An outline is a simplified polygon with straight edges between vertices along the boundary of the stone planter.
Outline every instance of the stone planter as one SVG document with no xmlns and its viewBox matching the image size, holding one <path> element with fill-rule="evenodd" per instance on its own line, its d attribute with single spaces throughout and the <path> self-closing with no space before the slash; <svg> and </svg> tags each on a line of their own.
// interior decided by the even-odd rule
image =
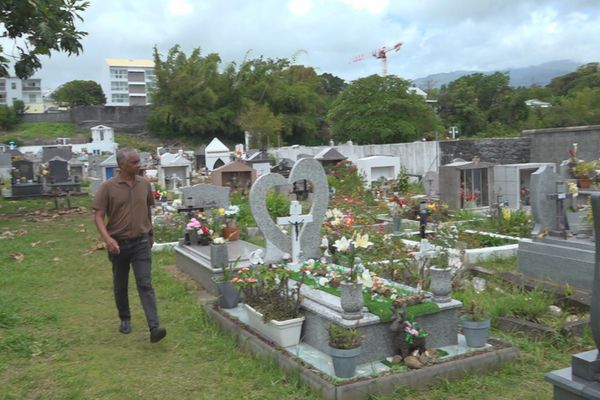
<svg viewBox="0 0 600 400">
<path fill-rule="evenodd" d="M 345 319 L 354 320 L 362 318 L 362 312 L 364 301 L 362 291 L 362 283 L 353 283 L 341 282 L 340 287 L 341 293 L 340 302 L 343 312 L 341 317 Z"/>
<path fill-rule="evenodd" d="M 463 335 L 465 336 L 467 346 L 474 348 L 480 348 L 485 346 L 487 341 L 489 331 L 491 324 L 490 317 L 482 321 L 473 321 L 469 319 L 467 315 L 460 316 L 460 323 L 462 326 Z"/>
<path fill-rule="evenodd" d="M 210 244 L 210 257 L 211 267 L 216 269 L 220 269 L 228 266 L 228 262 L 229 262 L 227 246 L 226 244 Z"/>
<path fill-rule="evenodd" d="M 219 293 L 218 302 L 220 307 L 225 309 L 229 309 L 237 307 L 240 297 L 240 291 L 235 285 L 228 281 L 224 281 L 218 277 L 213 279 Z"/>
<path fill-rule="evenodd" d="M 247 304 L 244 304 L 248 318 L 248 325 L 254 330 L 267 338 L 279 346 L 286 347 L 297 345 L 300 341 L 301 330 L 305 317 L 301 317 L 283 321 L 271 320 L 266 323 L 263 320 L 263 315 Z"/>
<path fill-rule="evenodd" d="M 342 349 L 334 348 L 330 346 L 329 351 L 333 364 L 335 375 L 340 378 L 350 378 L 354 376 L 358 359 L 361 352 L 361 346 L 355 348 L 349 349 Z"/>
<path fill-rule="evenodd" d="M 430 283 L 430 290 L 433 295 L 433 300 L 437 303 L 444 303 L 452 301 L 450 295 L 452 288 L 452 270 L 449 268 L 441 268 L 433 266 L 429 269 Z"/>
</svg>

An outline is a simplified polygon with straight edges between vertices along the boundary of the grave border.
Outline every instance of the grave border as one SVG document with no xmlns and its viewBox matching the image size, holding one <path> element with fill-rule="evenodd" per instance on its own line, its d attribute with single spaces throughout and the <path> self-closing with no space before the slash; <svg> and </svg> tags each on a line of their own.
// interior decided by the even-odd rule
<svg viewBox="0 0 600 400">
<path fill-rule="evenodd" d="M 495 350 L 490 350 L 467 357 L 438 364 L 417 370 L 412 370 L 407 372 L 386 374 L 371 378 L 359 378 L 355 381 L 335 383 L 329 381 L 290 354 L 270 345 L 268 342 L 242 327 L 242 323 L 222 314 L 211 302 L 204 304 L 207 312 L 224 332 L 233 335 L 235 339 L 241 346 L 267 357 L 274 359 L 285 372 L 296 374 L 301 381 L 327 400 L 367 400 L 373 395 L 393 394 L 397 386 L 406 385 L 410 387 L 421 388 L 431 385 L 446 379 L 459 379 L 468 374 L 482 375 L 488 372 L 499 369 L 502 364 L 516 360 L 520 351 L 508 343 L 506 347 Z"/>
</svg>

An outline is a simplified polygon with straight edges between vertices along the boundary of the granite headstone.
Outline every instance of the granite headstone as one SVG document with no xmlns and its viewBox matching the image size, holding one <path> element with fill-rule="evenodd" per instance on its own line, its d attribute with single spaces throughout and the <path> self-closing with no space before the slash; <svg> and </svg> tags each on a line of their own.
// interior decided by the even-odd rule
<svg viewBox="0 0 600 400">
<path fill-rule="evenodd" d="M 271 261 L 274 248 L 287 253 L 291 253 L 291 238 L 278 227 L 270 216 L 266 206 L 266 198 L 269 190 L 276 187 L 290 185 L 294 182 L 305 179 L 312 183 L 313 193 L 313 199 L 311 208 L 308 214 L 312 216 L 312 222 L 303 225 L 299 234 L 300 242 L 300 249 L 304 257 L 311 258 L 320 256 L 320 230 L 327 210 L 329 199 L 329 189 L 325 172 L 322 166 L 318 161 L 311 158 L 305 158 L 297 161 L 291 171 L 288 180 L 278 174 L 271 173 L 259 177 L 252 187 L 250 193 L 250 206 L 257 225 L 263 234 L 267 242 L 265 260 Z"/>
<path fill-rule="evenodd" d="M 225 208 L 229 206 L 229 196 L 230 188 L 228 187 L 217 186 L 208 184 L 199 184 L 182 188 L 182 196 L 185 207 L 203 208 L 207 209 L 216 208 Z"/>
</svg>

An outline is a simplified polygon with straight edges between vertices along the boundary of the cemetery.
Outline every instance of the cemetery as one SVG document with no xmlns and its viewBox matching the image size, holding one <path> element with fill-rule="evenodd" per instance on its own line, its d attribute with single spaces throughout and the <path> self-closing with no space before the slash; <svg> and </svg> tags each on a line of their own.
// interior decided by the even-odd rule
<svg viewBox="0 0 600 400">
<path fill-rule="evenodd" d="M 594 324 L 598 256 L 591 209 L 598 216 L 597 187 L 578 183 L 582 161 L 572 157 L 557 167 L 553 162 L 498 164 L 474 158 L 471 162 L 459 159 L 415 177 L 398 157 L 380 155 L 357 158 L 356 164 L 333 146 L 296 159 L 274 159 L 265 152 L 244 153 L 242 146 L 233 154 L 218 138 L 194 151 L 162 150 L 145 157 L 143 172 L 153 185 L 154 256 L 164 279 L 172 274 L 201 296 L 203 307 L 195 303 L 193 314 L 202 315 L 202 329 L 211 326 L 235 348 L 231 354 L 254 353 L 273 362 L 270 374 L 293 375 L 314 398 L 347 399 L 394 398 L 400 392 L 427 399 L 427 391 L 444 391 L 437 383 L 444 381 L 452 388 L 473 378 L 490 382 L 496 374 L 507 374 L 514 380 L 522 371 L 505 372 L 520 364 L 532 345 L 540 352 L 558 351 L 558 343 L 569 343 L 567 349 L 528 379 L 565 398 L 593 389 L 596 371 L 595 350 L 582 352 L 599 340 L 589 326 Z M 3 203 L 23 196 L 38 207 L 49 193 L 94 194 L 99 184 L 117 174 L 115 154 L 83 160 L 49 152 L 46 163 L 23 157 L 11 161 L 11 194 Z M 0 219 L 2 240 L 18 240 L 22 231 L 11 229 L 11 218 Z M 78 215 L 90 201 L 79 196 L 66 207 Z M 8 255 L 16 263 L 22 263 L 30 249 L 13 248 Z M 91 246 L 83 255 L 101 261 L 102 243 Z M 88 221 L 77 228 L 90 239 L 93 230 Z M 33 212 L 27 218 L 51 221 L 54 216 Z M 51 240 L 38 240 L 51 247 Z"/>
</svg>

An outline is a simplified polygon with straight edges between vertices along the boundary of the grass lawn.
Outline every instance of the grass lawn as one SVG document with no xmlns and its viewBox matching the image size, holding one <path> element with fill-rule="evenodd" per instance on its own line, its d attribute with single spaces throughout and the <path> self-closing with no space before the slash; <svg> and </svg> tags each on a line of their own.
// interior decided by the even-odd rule
<svg viewBox="0 0 600 400">
<path fill-rule="evenodd" d="M 231 337 L 222 333 L 208 317 L 198 300 L 195 286 L 173 269 L 174 257 L 172 253 L 156 254 L 154 260 L 154 281 L 162 323 L 168 330 L 168 338 L 157 344 L 150 344 L 143 314 L 133 283 L 130 288 L 133 331 L 129 336 L 117 333 L 118 320 L 113 300 L 110 267 L 105 251 L 90 251 L 98 239 L 90 212 L 48 217 L 17 215 L 44 206 L 43 202 L 24 200 L 12 203 L 0 199 L 0 237 L 15 236 L 0 240 L 0 399 L 319 399 L 317 395 L 299 383 L 296 377 L 284 374 L 273 364 L 238 347 Z M 378 400 L 409 399 L 551 399 L 551 386 L 542 380 L 545 372 L 569 366 L 571 353 L 593 348 L 591 339 L 575 340 L 554 339 L 535 343 L 517 336 L 507 336 L 494 330 L 495 335 L 505 337 L 521 349 L 520 360 L 484 377 L 469 377 L 457 382 L 443 382 L 427 390 L 410 390 L 399 388 L 394 396 L 372 397 Z M 87 206 L 83 198 L 78 205 Z"/>
</svg>

